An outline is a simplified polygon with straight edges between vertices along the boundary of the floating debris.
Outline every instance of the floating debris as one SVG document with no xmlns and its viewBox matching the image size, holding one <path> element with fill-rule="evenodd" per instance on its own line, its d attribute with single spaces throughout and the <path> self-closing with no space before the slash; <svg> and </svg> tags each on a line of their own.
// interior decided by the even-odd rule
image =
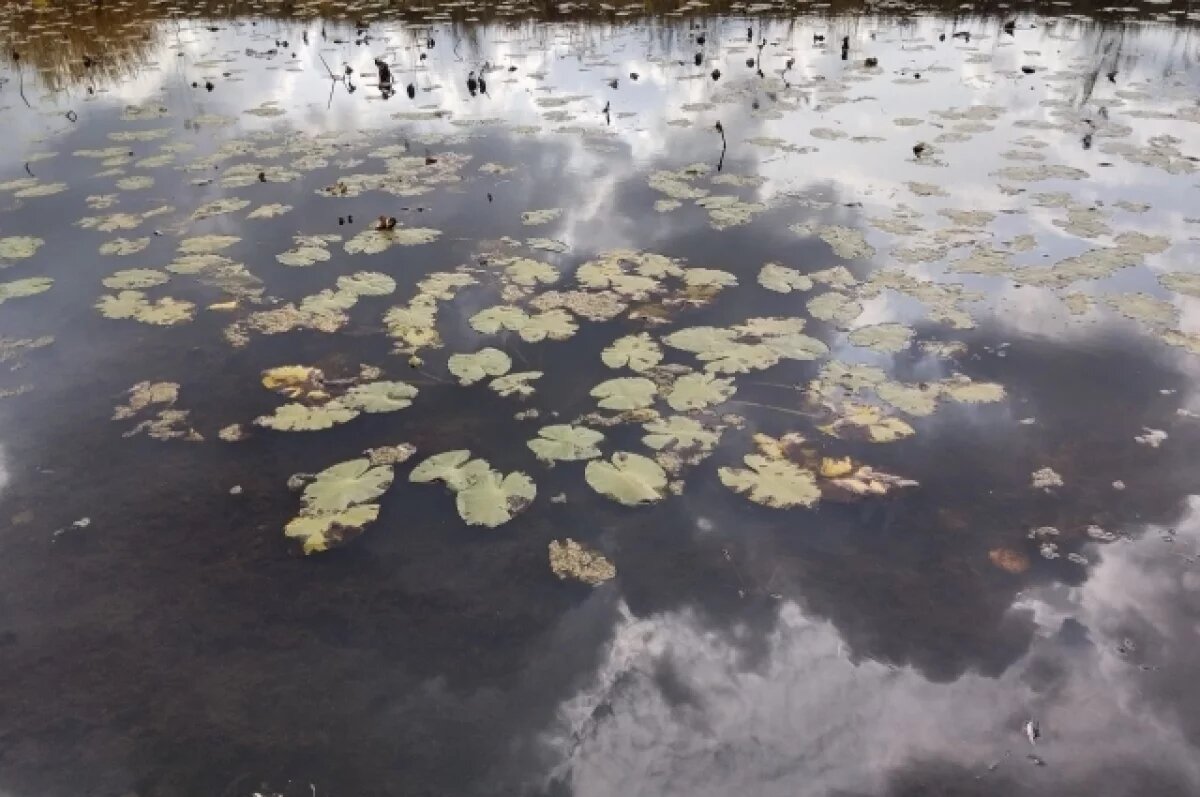
<svg viewBox="0 0 1200 797">
<path fill-rule="evenodd" d="M 583 546 L 571 538 L 567 538 L 561 541 L 556 540 L 549 542 L 549 561 L 552 572 L 560 579 L 572 578 L 590 586 L 597 586 L 616 577 L 616 570 L 612 563 L 601 554 Z"/>
</svg>

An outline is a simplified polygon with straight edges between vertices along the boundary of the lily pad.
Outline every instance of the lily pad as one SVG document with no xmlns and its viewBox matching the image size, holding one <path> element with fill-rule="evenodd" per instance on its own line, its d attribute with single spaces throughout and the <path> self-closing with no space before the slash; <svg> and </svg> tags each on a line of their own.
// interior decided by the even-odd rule
<svg viewBox="0 0 1200 797">
<path fill-rule="evenodd" d="M 17 260 L 32 257 L 45 242 L 43 239 L 30 236 L 11 236 L 9 237 L 0 237 L 0 259 L 7 260 Z"/>
<path fill-rule="evenodd" d="M 668 481 L 666 473 L 658 463 L 644 456 L 626 452 L 618 452 L 612 455 L 611 461 L 599 460 L 590 461 L 585 470 L 585 479 L 594 490 L 626 506 L 635 506 L 656 502 L 665 497 Z"/>
<path fill-rule="evenodd" d="M 11 298 L 23 298 L 43 293 L 52 287 L 54 280 L 47 277 L 31 277 L 0 284 L 0 305 Z"/>
<path fill-rule="evenodd" d="M 205 235 L 183 239 L 179 244 L 178 251 L 183 254 L 212 254 L 225 249 L 240 241 L 240 237 L 223 235 Z"/>
<path fill-rule="evenodd" d="M 492 379 L 488 387 L 503 397 L 509 397 L 516 396 L 525 398 L 534 394 L 535 389 L 531 382 L 545 375 L 540 371 L 529 371 L 512 373 Z"/>
<path fill-rule="evenodd" d="M 504 475 L 492 470 L 487 470 L 467 486 L 457 492 L 456 504 L 460 517 L 469 525 L 480 525 L 491 528 L 504 524 L 526 508 L 536 498 L 536 485 L 526 473 L 515 472 Z"/>
<path fill-rule="evenodd" d="M 144 323 L 155 325 L 174 325 L 192 320 L 196 307 L 190 302 L 166 297 L 150 301 L 143 292 L 135 290 L 124 290 L 115 295 L 103 295 L 96 304 L 97 309 L 106 317 L 116 319 L 132 319 Z"/>
<path fill-rule="evenodd" d="M 306 511 L 314 513 L 337 512 L 368 502 L 382 495 L 392 485 L 394 473 L 390 467 L 382 466 L 372 467 L 368 458 L 360 458 L 334 465 L 319 473 L 313 481 L 306 486 L 302 495 L 302 501 Z"/>
<path fill-rule="evenodd" d="M 127 239 L 119 237 L 110 241 L 106 242 L 99 247 L 99 252 L 104 255 L 110 255 L 125 256 L 138 253 L 144 250 L 149 244 L 150 238 L 146 237 L 134 239 Z"/>
<path fill-rule="evenodd" d="M 654 382 L 642 377 L 622 377 L 602 382 L 593 388 L 590 394 L 597 399 L 600 407 L 613 410 L 631 410 L 649 407 L 653 404 L 658 389 Z"/>
<path fill-rule="evenodd" d="M 814 473 L 786 459 L 768 457 L 758 454 L 750 454 L 743 458 L 746 468 L 721 467 L 718 471 L 718 476 L 723 484 L 754 502 L 772 508 L 788 508 L 814 505 L 820 498 L 820 491 Z"/>
<path fill-rule="evenodd" d="M 526 226 L 534 226 L 548 223 L 555 220 L 561 216 L 563 212 L 561 208 L 545 209 L 522 212 L 521 217 L 522 224 Z"/>
<path fill-rule="evenodd" d="M 339 406 L 367 413 L 383 413 L 401 410 L 411 406 L 412 400 L 419 393 L 417 388 L 402 381 L 378 381 L 352 387 L 338 401 Z"/>
<path fill-rule="evenodd" d="M 901 419 L 884 415 L 880 408 L 872 405 L 848 402 L 843 405 L 841 416 L 830 423 L 817 427 L 822 431 L 833 436 L 847 438 L 861 437 L 867 441 L 880 443 L 891 442 L 916 434 L 912 427 Z"/>
<path fill-rule="evenodd" d="M 720 438 L 720 431 L 708 428 L 695 419 L 675 414 L 666 418 L 642 424 L 647 434 L 641 439 L 644 444 L 657 451 L 670 450 L 692 454 L 707 454 L 713 450 Z M 697 460 L 702 457 L 692 457 Z"/>
<path fill-rule="evenodd" d="M 887 353 L 896 353 L 907 349 L 911 343 L 914 333 L 913 329 L 902 324 L 889 322 L 858 328 L 851 332 L 848 337 L 849 341 L 854 345 Z"/>
<path fill-rule="evenodd" d="M 285 526 L 285 535 L 302 541 L 304 553 L 309 554 L 324 551 L 342 544 L 362 533 L 363 527 L 377 519 L 379 504 L 368 503 L 383 494 L 392 484 L 394 474 L 391 465 L 373 465 L 369 458 L 360 458 L 337 464 L 321 472 L 306 486 L 302 495 L 303 506 L 299 515 Z"/>
<path fill-rule="evenodd" d="M 611 368 L 627 367 L 636 372 L 643 372 L 657 365 L 663 358 L 661 347 L 648 333 L 643 332 L 633 335 L 625 336 L 616 340 L 602 351 L 601 358 L 605 365 Z"/>
<path fill-rule="evenodd" d="M 795 291 L 806 291 L 811 290 L 814 284 L 811 278 L 794 269 L 789 268 L 773 263 L 768 263 L 761 268 L 758 277 L 758 283 L 765 288 L 780 293 L 789 293 Z"/>
<path fill-rule="evenodd" d="M 276 408 L 273 414 L 259 417 L 254 421 L 257 425 L 281 431 L 317 431 L 330 428 L 336 425 L 350 421 L 359 415 L 359 411 L 331 402 L 323 406 L 312 407 L 296 403 L 286 404 Z"/>
<path fill-rule="evenodd" d="M 539 430 L 539 437 L 529 441 L 527 445 L 539 459 L 547 462 L 560 461 L 580 461 L 598 457 L 602 454 L 597 446 L 604 438 L 603 434 L 586 427 L 563 424 L 546 426 Z"/>
<path fill-rule="evenodd" d="M 465 386 L 473 384 L 489 376 L 502 376 L 510 370 L 512 362 L 510 357 L 502 351 L 488 347 L 471 354 L 454 354 L 448 360 L 448 369 L 452 375 L 456 376 L 461 384 Z"/>
<path fill-rule="evenodd" d="M 701 409 L 726 402 L 736 391 L 732 378 L 720 378 L 707 373 L 695 373 L 684 375 L 677 379 L 666 394 L 666 401 L 671 408 L 679 412 Z"/>
<path fill-rule="evenodd" d="M 153 269 L 128 269 L 116 272 L 101 281 L 104 286 L 114 290 L 141 289 L 153 287 L 164 284 L 169 281 L 169 274 Z"/>
</svg>

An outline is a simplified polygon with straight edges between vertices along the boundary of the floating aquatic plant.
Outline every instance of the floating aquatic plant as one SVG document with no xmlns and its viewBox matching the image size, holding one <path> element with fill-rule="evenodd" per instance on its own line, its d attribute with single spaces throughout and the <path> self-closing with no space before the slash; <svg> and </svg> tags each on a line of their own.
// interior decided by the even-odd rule
<svg viewBox="0 0 1200 797">
<path fill-rule="evenodd" d="M 549 462 L 560 461 L 579 461 L 598 457 L 602 454 L 597 446 L 604 438 L 603 434 L 583 426 L 562 424 L 542 427 L 538 437 L 528 442 L 528 446 L 539 459 Z"/>
<path fill-rule="evenodd" d="M 379 497 L 391 486 L 394 476 L 392 467 L 385 465 L 373 466 L 368 457 L 335 464 L 319 473 L 303 488 L 301 513 L 287 524 L 284 531 L 287 537 L 300 540 L 305 554 L 320 552 L 341 545 L 359 535 L 365 526 L 378 517 L 380 506 L 371 502 Z"/>
<path fill-rule="evenodd" d="M 103 295 L 96 304 L 97 309 L 106 317 L 114 319 L 129 319 L 148 324 L 164 326 L 189 322 L 194 317 L 195 307 L 191 302 L 166 297 L 152 300 L 148 298 L 144 292 L 137 290 L 122 290 L 117 295 Z"/>
<path fill-rule="evenodd" d="M 456 494 L 456 505 L 461 518 L 470 525 L 481 525 L 492 528 L 507 522 L 526 508 L 536 498 L 536 486 L 527 474 L 516 472 L 505 475 L 491 469 L 485 459 L 471 459 L 469 450 L 454 450 L 435 455 L 420 463 L 410 474 L 410 481 L 418 484 L 441 480 Z"/>
<path fill-rule="evenodd" d="M 549 543 L 549 561 L 552 572 L 560 579 L 574 579 L 590 586 L 597 586 L 615 577 L 616 570 L 612 563 L 600 553 L 585 547 L 571 538 L 567 538 L 561 541 L 555 540 Z"/>
<path fill-rule="evenodd" d="M 660 465 L 648 457 L 628 452 L 617 452 L 608 460 L 590 460 L 585 470 L 585 480 L 597 492 L 627 506 L 635 506 L 659 501 L 665 498 L 668 480 L 666 473 Z"/>
</svg>

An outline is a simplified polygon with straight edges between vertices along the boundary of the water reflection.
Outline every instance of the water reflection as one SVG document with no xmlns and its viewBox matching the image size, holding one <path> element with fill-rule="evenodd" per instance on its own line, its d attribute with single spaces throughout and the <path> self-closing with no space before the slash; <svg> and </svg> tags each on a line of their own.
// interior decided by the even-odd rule
<svg viewBox="0 0 1200 797">
<path fill-rule="evenodd" d="M 941 790 L 957 794 L 1133 794 L 1145 789 L 1174 796 L 1194 793 L 1200 783 L 1193 712 L 1178 706 L 1196 650 L 1190 628 L 1200 581 L 1180 552 L 1195 557 L 1198 529 L 1193 506 L 1180 524 L 1166 556 L 1153 528 L 1145 541 L 1113 544 L 1082 586 L 1030 590 L 1008 612 L 1034 624 L 1030 649 L 1001 672 L 965 675 L 939 686 L 909 668 L 849 659 L 842 628 L 813 619 L 795 602 L 781 602 L 760 654 L 748 660 L 740 641 L 749 628 L 716 632 L 688 609 L 635 616 L 626 609 L 594 682 L 561 705 L 558 730 L 549 737 L 565 758 L 557 774 L 573 794 L 725 794 L 741 789 L 760 794 L 914 794 Z M 1032 747 L 1020 730 L 1030 717 L 1039 719 L 1043 737 Z"/>
<path fill-rule="evenodd" d="M 680 19 L 602 9 L 587 25 L 527 20 L 588 16 L 578 8 L 454 7 L 424 26 L 374 7 L 258 4 L 182 9 L 127 3 L 70 9 L 4 8 L 6 146 L 0 154 L 4 230 L 45 239 L 35 257 L 12 261 L 8 275 L 53 277 L 53 290 L 4 303 L 0 329 L 7 339 L 56 338 L 3 377 L 3 389 L 33 388 L 1 405 L 12 483 L 4 491 L 6 531 L 2 786 L 17 793 L 317 793 L 832 794 L 1185 794 L 1197 791 L 1194 665 L 1196 436 L 1194 355 L 1160 338 L 1197 332 L 1195 294 L 1159 285 L 1159 274 L 1191 270 L 1195 76 L 1190 28 L 1022 16 L 1009 33 L 1006 14 L 841 16 L 734 18 L 735 5 Z M 1005 386 L 1005 400 L 910 416 L 913 438 L 891 445 L 832 439 L 817 429 L 801 396 L 824 362 L 788 361 L 742 379 L 727 409 L 745 416 L 709 461 L 687 472 L 684 494 L 633 512 L 591 492 L 575 462 L 545 469 L 523 444 L 554 411 L 564 420 L 593 410 L 600 350 L 623 333 L 807 314 L 808 292 L 772 293 L 757 280 L 768 261 L 808 274 L 838 264 L 872 286 L 850 324 L 809 317 L 807 329 L 841 361 L 873 365 L 909 384 L 960 375 Z M 567 344 L 480 334 L 469 319 L 500 301 L 491 285 L 464 292 L 438 310 L 444 349 L 423 351 L 422 373 L 395 356 L 381 320 L 425 275 L 515 250 L 554 264 L 568 286 L 581 262 L 627 246 L 730 272 L 739 284 L 708 305 L 682 308 L 666 328 L 628 320 L 586 326 Z M 494 533 L 464 528 L 444 490 L 407 484 L 402 468 L 374 526 L 351 546 L 323 557 L 294 558 L 279 530 L 297 508 L 286 479 L 403 440 L 427 454 L 468 445 L 500 469 L 536 472 L 540 501 Z M 185 236 L 240 236 L 225 252 L 263 282 L 267 302 L 298 302 L 365 268 L 394 277 L 395 296 L 362 296 L 337 334 L 303 330 L 229 346 L 227 327 L 259 307 L 219 282 L 172 277 L 170 295 L 199 307 L 194 323 L 162 329 L 98 316 L 99 283 L 119 268 L 162 268 Z M 753 449 L 753 433 L 803 432 L 820 449 L 921 483 L 889 497 L 783 512 L 753 505 L 726 489 L 716 474 Z M 266 434 L 224 445 L 216 431 L 273 412 L 279 398 L 258 388 L 261 370 L 294 361 L 349 375 L 365 363 L 420 384 L 420 400 L 406 413 L 370 415 L 327 433 Z M 544 419 L 518 426 L 515 404 L 447 382 L 448 355 L 495 344 L 545 378 L 534 401 Z M 444 231 L 437 243 L 363 256 L 333 244 L 329 261 L 301 270 L 275 261 L 297 235 L 356 235 L 380 214 Z M 133 383 L 172 380 L 205 444 L 127 437 L 111 415 Z M 336 198 L 324 190 L 404 156 L 463 163 L 445 182 Z M 1135 232 L 1168 241 L 1121 267 L 1060 287 L 1038 270 Z M 618 580 L 594 591 L 549 574 L 546 544 L 570 533 L 615 562 Z M 852 344 L 850 329 L 893 321 L 913 327 L 917 341 L 961 341 L 965 351 L 946 357 L 915 346 L 893 353 Z M 948 313 L 924 288 L 870 281 L 890 273 L 974 292 Z M 74 224 L 80 218 L 164 207 L 172 209 L 106 235 Z M 239 211 L 194 220 L 197 207 L 229 196 L 252 201 Z M 641 428 L 611 428 L 605 450 L 638 450 Z M 415 95 L 380 96 L 376 57 Z M 97 254 L 115 235 L 148 239 L 127 257 Z M 1034 492 L 1029 475 L 1047 466 L 1063 477 L 1062 489 Z M 862 232 L 865 246 L 839 257 L 839 228 Z M 562 253 L 514 248 L 535 235 L 563 242 Z M 522 211 L 562 209 L 547 225 L 526 228 Z M 271 221 L 244 215 L 271 203 L 293 208 Z M 1116 306 L 1109 299 L 1139 292 L 1163 303 Z M 1031 717 L 1045 729 L 1036 749 L 1020 733 Z M 1148 428 L 1168 434 L 1159 448 L 1134 441 Z M 996 567 L 995 551 L 1013 552 L 1019 573 Z M 86 516 L 94 534 L 53 533 Z M 1004 268 L 966 270 L 971 256 Z M 463 26 L 468 14 L 506 22 Z"/>
</svg>

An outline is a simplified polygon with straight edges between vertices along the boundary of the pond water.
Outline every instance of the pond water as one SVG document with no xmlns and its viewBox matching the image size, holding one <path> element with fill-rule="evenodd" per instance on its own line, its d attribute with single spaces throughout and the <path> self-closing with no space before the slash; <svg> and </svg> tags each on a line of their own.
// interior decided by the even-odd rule
<svg viewBox="0 0 1200 797">
<path fill-rule="evenodd" d="M 675 5 L 82 2 L 20 1 L 0 10 L 0 639 L 0 794 L 23 795 L 948 795 L 1200 795 L 1200 478 L 1199 55 L 1188 8 L 1174 1 L 1125 8 L 758 5 Z"/>
</svg>

